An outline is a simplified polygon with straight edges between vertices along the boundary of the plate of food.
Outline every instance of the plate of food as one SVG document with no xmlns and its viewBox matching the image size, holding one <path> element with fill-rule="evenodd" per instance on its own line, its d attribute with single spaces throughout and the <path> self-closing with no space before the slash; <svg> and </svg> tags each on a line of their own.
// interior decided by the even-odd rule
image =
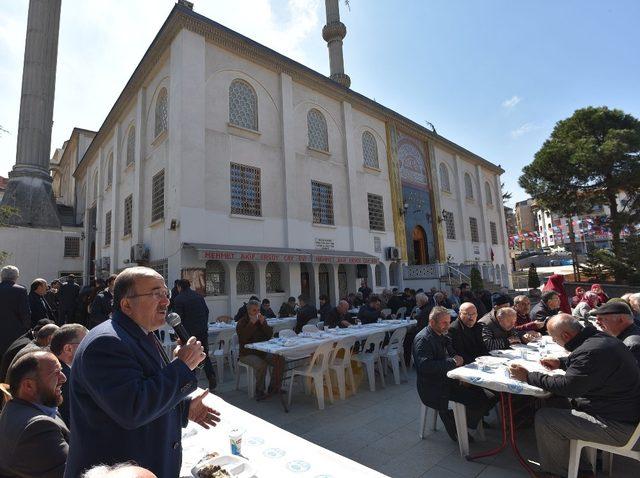
<svg viewBox="0 0 640 478">
<path fill-rule="evenodd" d="M 253 468 L 245 458 L 234 455 L 225 455 L 212 458 L 206 458 L 200 461 L 197 465 L 192 468 L 192 474 L 194 478 L 250 478 L 255 476 Z"/>
</svg>

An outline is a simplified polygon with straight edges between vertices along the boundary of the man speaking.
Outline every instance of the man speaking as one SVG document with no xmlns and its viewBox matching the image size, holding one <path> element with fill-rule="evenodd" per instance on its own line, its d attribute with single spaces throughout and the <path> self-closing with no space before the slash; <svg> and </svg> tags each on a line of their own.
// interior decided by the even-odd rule
<svg viewBox="0 0 640 478">
<path fill-rule="evenodd" d="M 186 397 L 196 389 L 197 381 L 193 371 L 205 356 L 202 345 L 193 337 L 177 348 L 172 361 L 167 357 L 153 332 L 164 325 L 169 301 L 169 292 L 162 277 L 149 267 L 131 267 L 119 274 L 114 284 L 114 310 L 112 318 L 92 329 L 82 342 L 76 352 L 70 390 L 72 439 L 64 477 L 75 478 L 94 465 L 132 461 L 161 477 L 179 476 L 182 456 L 181 443 L 181 429 L 191 420 L 206 428 L 219 422 L 219 413 L 201 403 L 208 391 L 191 400 Z"/>
</svg>

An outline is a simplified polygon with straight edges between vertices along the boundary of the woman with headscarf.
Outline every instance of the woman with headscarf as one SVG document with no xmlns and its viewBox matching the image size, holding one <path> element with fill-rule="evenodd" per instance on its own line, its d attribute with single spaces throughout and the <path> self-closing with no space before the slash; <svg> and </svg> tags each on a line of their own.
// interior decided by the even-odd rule
<svg viewBox="0 0 640 478">
<path fill-rule="evenodd" d="M 584 288 L 580 286 L 577 286 L 575 290 L 575 294 L 572 298 L 571 303 L 571 307 L 574 308 L 580 303 L 585 292 Z"/>
<path fill-rule="evenodd" d="M 584 320 L 588 320 L 590 311 L 598 306 L 598 298 L 597 294 L 591 291 L 586 291 L 583 295 L 582 299 L 578 304 L 573 310 L 572 315 L 577 318 Z"/>
<path fill-rule="evenodd" d="M 564 276 L 559 274 L 554 274 L 549 277 L 547 282 L 543 288 L 543 292 L 552 291 L 557 293 L 560 299 L 560 311 L 571 315 L 571 308 L 569 304 L 568 298 L 564 288 Z"/>
<path fill-rule="evenodd" d="M 593 284 L 591 287 L 591 291 L 597 294 L 599 302 L 598 305 L 600 305 L 604 304 L 609 300 L 609 296 L 604 292 L 600 284 Z"/>
</svg>

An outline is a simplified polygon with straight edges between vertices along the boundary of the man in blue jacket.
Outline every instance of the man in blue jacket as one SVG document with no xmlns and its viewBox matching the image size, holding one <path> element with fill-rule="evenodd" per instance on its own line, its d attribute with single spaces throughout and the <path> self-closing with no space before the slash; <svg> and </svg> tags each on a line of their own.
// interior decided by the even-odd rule
<svg viewBox="0 0 640 478">
<path fill-rule="evenodd" d="M 70 393 L 72 438 L 65 476 L 75 478 L 94 465 L 132 461 L 162 477 L 179 477 L 182 456 L 181 441 L 181 429 L 190 419 L 206 428 L 215 426 L 219 419 L 219 413 L 201 403 L 208 390 L 191 400 L 187 396 L 196 389 L 196 378 L 193 371 L 205 356 L 202 345 L 193 337 L 176 350 L 174 359 L 170 362 L 153 332 L 165 324 L 165 317 L 169 303 L 169 292 L 162 277 L 152 269 L 144 267 L 132 267 L 119 274 L 114 287 L 114 312 L 112 318 L 92 329 L 79 346 L 74 359 L 73 372 L 69 389 Z"/>
</svg>

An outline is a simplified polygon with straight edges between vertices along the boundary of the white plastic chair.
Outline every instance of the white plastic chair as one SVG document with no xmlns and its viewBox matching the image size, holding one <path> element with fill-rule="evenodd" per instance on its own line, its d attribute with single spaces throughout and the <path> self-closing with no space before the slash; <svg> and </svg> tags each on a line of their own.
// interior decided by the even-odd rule
<svg viewBox="0 0 640 478">
<path fill-rule="evenodd" d="M 177 344 L 177 342 L 171 340 L 171 334 L 174 333 L 173 329 L 167 324 L 158 329 L 158 333 L 160 338 L 161 345 L 167 354 L 170 360 L 173 356 L 173 350 Z"/>
<path fill-rule="evenodd" d="M 235 390 L 239 390 L 240 370 L 242 368 L 246 369 L 247 375 L 247 381 L 248 395 L 252 400 L 255 396 L 255 375 L 254 371 L 252 367 L 242 362 L 238 361 L 236 367 L 237 365 L 236 378 L 236 383 Z"/>
<path fill-rule="evenodd" d="M 314 324 L 307 324 L 302 327 L 302 332 L 313 333 L 319 333 L 320 331 L 318 327 Z"/>
<path fill-rule="evenodd" d="M 378 332 L 368 336 L 363 350 L 357 354 L 352 355 L 352 359 L 362 363 L 366 367 L 370 390 L 375 391 L 375 367 L 377 364 L 383 388 L 386 388 L 384 376 L 384 370 L 381 363 L 380 352 L 385 336 L 385 332 Z"/>
<path fill-rule="evenodd" d="M 603 451 L 603 458 L 608 462 L 607 471 L 610 477 L 612 473 L 613 455 L 622 455 L 640 461 L 640 451 L 633 450 L 640 439 L 640 422 L 626 444 L 622 446 L 616 446 L 580 440 L 570 440 L 570 452 L 568 472 L 568 478 L 577 478 L 580 460 L 580 455 L 583 448 L 589 447 L 590 460 L 593 466 L 595 462 L 595 454 L 598 449 Z"/>
<path fill-rule="evenodd" d="M 390 365 L 393 371 L 394 379 L 396 385 L 400 385 L 400 371 L 401 367 L 406 381 L 408 379 L 408 375 L 404 358 L 404 351 L 403 344 L 406 334 L 406 327 L 397 328 L 392 334 L 388 345 L 379 352 L 382 360 L 385 365 L 384 370 Z"/>
<path fill-rule="evenodd" d="M 310 377 L 313 381 L 318 402 L 318 409 L 324 410 L 324 381 L 326 380 L 330 402 L 333 403 L 332 385 L 328 367 L 330 358 L 332 354 L 333 345 L 332 341 L 321 345 L 317 348 L 308 366 L 291 369 L 291 379 L 289 384 L 288 403 L 289 407 L 291 406 L 293 383 L 296 376 Z"/>
<path fill-rule="evenodd" d="M 381 313 L 383 317 L 387 317 L 391 314 L 391 310 L 390 308 L 386 308 L 381 310 Z"/>
<path fill-rule="evenodd" d="M 284 329 L 279 332 L 279 337 L 281 338 L 285 338 L 296 337 L 297 335 L 294 330 L 290 329 Z"/>
<path fill-rule="evenodd" d="M 224 368 L 225 360 L 228 361 L 231 371 L 234 372 L 233 357 L 231 353 L 232 347 L 232 337 L 237 334 L 234 329 L 230 328 L 231 329 L 222 330 L 218 333 L 212 347 L 209 351 L 209 357 L 215 361 L 217 369 L 217 376 L 219 383 L 224 383 Z"/>
<path fill-rule="evenodd" d="M 406 307 L 401 307 L 397 310 L 396 317 L 396 318 L 400 319 L 404 319 L 404 318 L 406 314 Z"/>
<path fill-rule="evenodd" d="M 433 417 L 430 424 L 430 429 L 436 432 L 437 428 L 438 411 L 427 406 L 419 399 L 420 412 L 420 416 L 418 424 L 419 426 L 418 431 L 418 435 L 419 439 L 424 439 L 424 433 L 428 416 L 430 409 L 433 413 L 432 414 Z"/>
<path fill-rule="evenodd" d="M 345 370 L 347 373 L 353 394 L 356 394 L 356 389 L 351 362 L 351 353 L 357 339 L 354 337 L 345 337 L 337 343 L 332 352 L 329 364 L 329 369 L 334 371 L 337 380 L 340 399 L 345 401 L 346 395 L 346 381 Z M 343 352 L 343 357 L 337 357 L 341 349 Z"/>
<path fill-rule="evenodd" d="M 468 432 L 466 421 L 466 407 L 459 403 L 450 401 L 449 406 L 453 409 L 456 426 L 456 430 L 458 437 L 463 437 L 458 439 L 459 451 L 462 458 L 466 458 L 469 453 Z M 418 435 L 419 439 L 424 439 L 424 433 L 430 409 L 433 413 L 430 425 L 431 430 L 436 431 L 437 429 L 438 411 L 425 406 L 419 398 L 420 413 Z M 481 441 L 486 441 L 486 438 L 482 421 L 480 421 L 477 428 L 477 439 Z"/>
</svg>

